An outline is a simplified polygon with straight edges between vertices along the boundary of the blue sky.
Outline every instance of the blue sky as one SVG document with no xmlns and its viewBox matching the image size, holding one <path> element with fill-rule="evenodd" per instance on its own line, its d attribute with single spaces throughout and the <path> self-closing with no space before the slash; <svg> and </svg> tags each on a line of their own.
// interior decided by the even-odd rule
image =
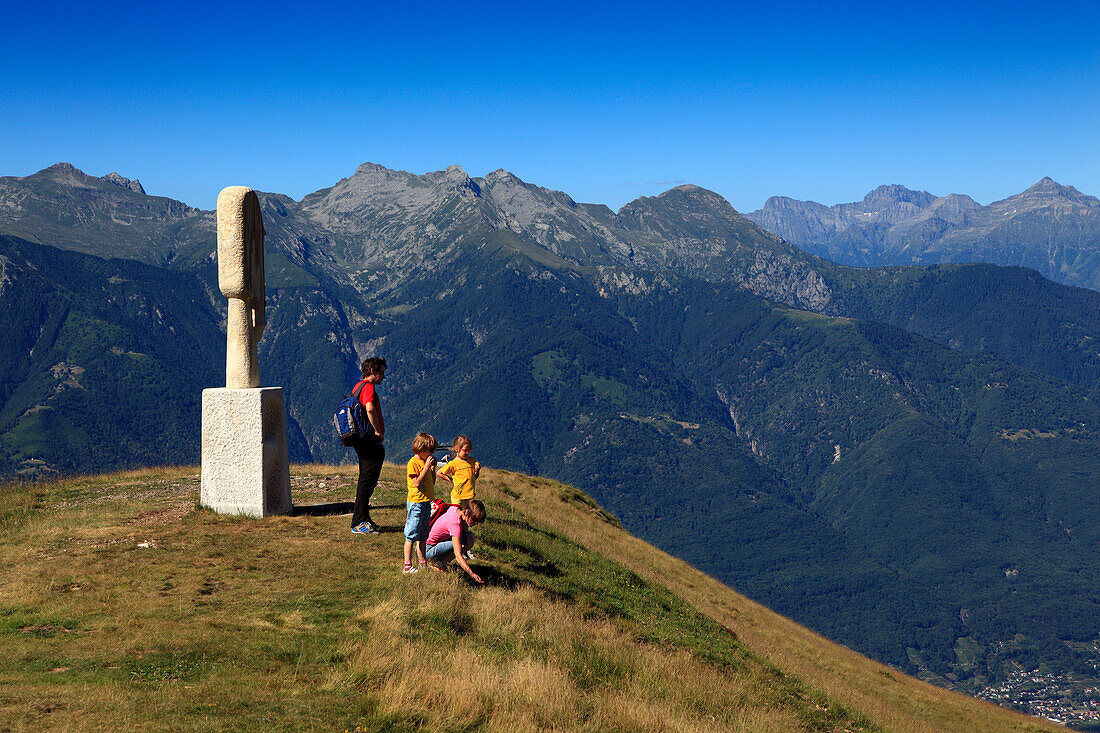
<svg viewBox="0 0 1100 733">
<path fill-rule="evenodd" d="M 716 190 L 742 211 L 754 210 L 775 193 L 830 204 L 858 199 L 877 184 L 898 183 L 939 194 L 968 193 L 983 204 L 1018 192 L 1045 176 L 1100 196 L 1100 2 L 898 3 L 808 0 L 750 3 L 631 3 L 361 2 L 352 7 L 320 3 L 40 3 L 5 3 L 0 36 L 0 175 L 26 175 L 63 160 L 97 176 L 113 171 L 141 180 L 147 191 L 211 209 L 222 186 L 240 184 L 300 197 L 350 175 L 365 161 L 420 173 L 457 163 L 475 177 L 501 167 L 533 183 L 613 207 L 686 181 Z"/>
</svg>

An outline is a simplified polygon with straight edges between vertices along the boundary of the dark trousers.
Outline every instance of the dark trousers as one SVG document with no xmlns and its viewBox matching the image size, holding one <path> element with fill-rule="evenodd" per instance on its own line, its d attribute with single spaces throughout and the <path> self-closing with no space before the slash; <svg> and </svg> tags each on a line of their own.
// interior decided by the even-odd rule
<svg viewBox="0 0 1100 733">
<path fill-rule="evenodd" d="M 354 508 L 352 515 L 351 526 L 354 527 L 363 522 L 371 522 L 369 510 L 369 501 L 377 485 L 386 451 L 382 443 L 372 438 L 358 440 L 353 446 L 358 456 L 359 471 Z"/>
</svg>

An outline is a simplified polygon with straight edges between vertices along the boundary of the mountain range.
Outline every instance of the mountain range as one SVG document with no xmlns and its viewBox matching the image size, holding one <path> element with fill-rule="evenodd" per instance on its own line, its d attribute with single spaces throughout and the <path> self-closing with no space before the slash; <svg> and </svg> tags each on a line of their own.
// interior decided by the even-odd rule
<svg viewBox="0 0 1100 733">
<path fill-rule="evenodd" d="M 1100 292 L 1054 284 L 1031 270 L 980 265 L 853 269 L 805 252 L 750 222 L 713 191 L 685 185 L 613 210 L 524 182 L 502 170 L 474 179 L 457 167 L 418 176 L 365 163 L 354 175 L 296 201 L 280 194 L 261 194 L 267 238 L 268 325 L 260 348 L 263 381 L 285 388 L 293 460 L 346 461 L 330 424 L 332 409 L 354 380 L 358 359 L 378 352 L 391 364 L 383 389 L 391 460 L 403 460 L 411 436 L 424 428 L 444 439 L 467 432 L 485 465 L 551 476 L 580 486 L 618 516 L 626 528 L 751 596 L 855 649 L 944 684 L 976 692 L 1023 665 L 1082 672 L 1100 635 L 1100 536 L 1091 518 L 1100 508 L 1100 412 L 1095 403 L 1100 364 Z M 198 393 L 223 381 L 224 301 L 217 289 L 213 214 L 147 194 L 123 176 L 93 177 L 61 163 L 32 176 L 0 179 L 0 302 L 10 321 L 0 340 L 0 465 L 6 474 L 29 476 L 199 459 Z"/>
<path fill-rule="evenodd" d="M 981 262 L 1028 267 L 1057 282 L 1100 290 L 1100 200 L 1046 178 L 1020 193 L 982 207 L 967 195 L 936 196 L 925 191 L 914 191 L 900 185 L 883 185 L 868 193 L 862 201 L 830 206 L 778 196 L 769 198 L 762 209 L 747 214 L 747 218 L 799 247 L 838 263 L 861 266 L 920 265 Z"/>
</svg>

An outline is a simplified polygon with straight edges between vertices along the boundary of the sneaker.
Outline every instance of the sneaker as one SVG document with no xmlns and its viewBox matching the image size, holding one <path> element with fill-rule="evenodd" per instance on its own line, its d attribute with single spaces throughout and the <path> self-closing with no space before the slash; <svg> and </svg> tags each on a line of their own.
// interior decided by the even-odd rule
<svg viewBox="0 0 1100 733">
<path fill-rule="evenodd" d="M 473 553 L 471 552 L 467 552 L 464 554 L 464 558 L 468 560 L 476 560 L 477 556 Z"/>
<path fill-rule="evenodd" d="M 363 522 L 351 529 L 351 532 L 357 534 L 371 534 L 380 532 L 378 526 L 368 522 Z"/>
<path fill-rule="evenodd" d="M 411 566 L 407 566 L 403 568 L 403 574 L 410 574 L 417 573 L 419 569 L 416 567 Z"/>
<path fill-rule="evenodd" d="M 381 531 L 379 526 L 372 521 L 367 521 L 365 524 L 367 525 L 366 534 L 378 533 Z"/>
</svg>

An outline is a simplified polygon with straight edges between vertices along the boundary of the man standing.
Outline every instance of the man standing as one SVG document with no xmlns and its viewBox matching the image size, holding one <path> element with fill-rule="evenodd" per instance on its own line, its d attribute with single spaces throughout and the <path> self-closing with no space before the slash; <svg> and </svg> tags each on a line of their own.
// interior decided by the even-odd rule
<svg viewBox="0 0 1100 733">
<path fill-rule="evenodd" d="M 380 528 L 370 519 L 369 502 L 377 484 L 385 454 L 383 442 L 385 428 L 377 387 L 385 378 L 386 360 L 380 357 L 372 357 L 363 361 L 361 367 L 363 379 L 354 386 L 353 390 L 359 390 L 359 401 L 363 408 L 370 426 L 368 434 L 361 436 L 353 445 L 358 457 L 359 471 L 355 501 L 351 523 L 353 534 L 369 534 L 378 532 Z"/>
</svg>

